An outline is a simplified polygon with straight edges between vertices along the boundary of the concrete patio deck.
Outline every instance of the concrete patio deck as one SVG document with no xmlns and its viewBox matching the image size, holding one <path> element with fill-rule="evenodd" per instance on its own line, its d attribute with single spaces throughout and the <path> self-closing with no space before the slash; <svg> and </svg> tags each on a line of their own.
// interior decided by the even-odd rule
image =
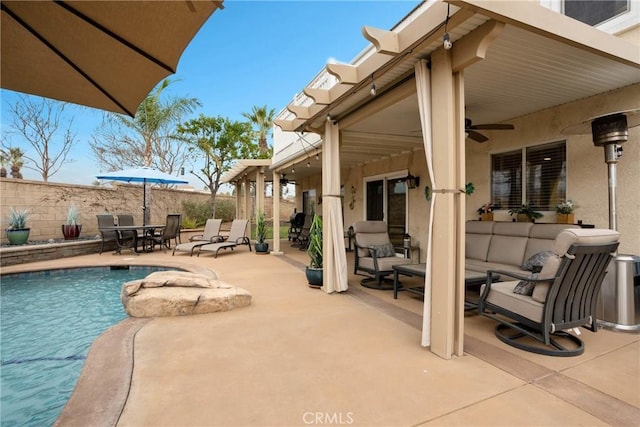
<svg viewBox="0 0 640 427">
<path fill-rule="evenodd" d="M 391 291 L 370 290 L 359 285 L 360 276 L 349 276 L 349 292 L 329 295 L 307 286 L 303 271 L 308 256 L 283 241 L 284 256 L 258 255 L 241 245 L 235 252 L 221 252 L 218 257 L 157 252 L 136 256 L 105 253 L 2 268 L 3 273 L 31 270 L 117 264 L 146 265 L 167 265 L 190 269 L 210 268 L 223 280 L 253 293 L 252 305 L 234 311 L 185 317 L 126 321 L 104 334 L 92 348 L 76 392 L 57 424 L 62 425 L 175 426 L 280 426 L 335 425 L 374 426 L 482 425 L 537 426 L 599 425 L 640 426 L 640 335 L 602 330 L 595 334 L 584 330 L 585 354 L 571 358 L 556 358 L 523 352 L 500 343 L 493 333 L 495 322 L 475 315 L 465 317 L 465 356 L 445 361 L 419 345 L 423 301 L 404 292 L 394 301 Z"/>
</svg>

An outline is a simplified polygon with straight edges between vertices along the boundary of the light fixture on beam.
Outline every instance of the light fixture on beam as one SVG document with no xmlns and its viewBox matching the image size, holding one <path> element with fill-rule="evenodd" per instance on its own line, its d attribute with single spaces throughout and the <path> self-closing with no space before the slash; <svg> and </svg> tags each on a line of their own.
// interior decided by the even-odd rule
<svg viewBox="0 0 640 427">
<path fill-rule="evenodd" d="M 419 187 L 420 179 L 419 177 L 409 174 L 406 178 L 406 184 L 408 189 L 413 189 Z"/>
<path fill-rule="evenodd" d="M 370 90 L 370 94 L 371 96 L 375 96 L 376 94 L 376 86 L 374 80 L 374 76 L 373 74 L 371 75 L 372 81 L 372 82 Z"/>
</svg>

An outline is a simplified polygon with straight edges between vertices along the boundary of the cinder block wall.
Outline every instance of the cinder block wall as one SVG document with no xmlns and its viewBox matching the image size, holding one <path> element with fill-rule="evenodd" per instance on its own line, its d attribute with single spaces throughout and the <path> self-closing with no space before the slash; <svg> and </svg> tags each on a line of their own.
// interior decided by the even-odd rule
<svg viewBox="0 0 640 427">
<path fill-rule="evenodd" d="M 29 209 L 31 213 L 27 225 L 31 229 L 29 240 L 62 239 L 61 225 L 65 224 L 69 206 L 74 203 L 79 209 L 79 222 L 82 226 L 81 237 L 94 236 L 98 234 L 96 215 L 106 213 L 115 215 L 125 213 L 133 214 L 136 224 L 142 224 L 142 187 L 138 185 L 122 184 L 106 187 L 57 183 L 46 183 L 41 181 L 21 180 L 10 178 L 0 178 L 0 225 L 2 232 L 2 243 L 8 243 L 4 231 L 7 227 L 8 216 L 11 208 Z M 151 223 L 164 223 L 167 213 L 182 213 L 182 201 L 208 202 L 210 194 L 188 190 L 168 189 L 147 186 L 148 200 L 148 208 L 151 212 Z M 293 210 L 293 202 L 283 201 L 281 208 L 281 220 L 288 220 Z M 270 219 L 272 210 L 271 198 L 265 198 L 265 213 Z M 229 200 L 235 204 L 235 197 L 218 195 L 217 200 Z"/>
</svg>

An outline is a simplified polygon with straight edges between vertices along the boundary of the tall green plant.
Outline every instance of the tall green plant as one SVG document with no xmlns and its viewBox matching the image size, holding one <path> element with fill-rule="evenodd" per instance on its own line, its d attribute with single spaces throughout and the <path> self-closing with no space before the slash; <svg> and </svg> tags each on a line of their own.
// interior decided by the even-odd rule
<svg viewBox="0 0 640 427">
<path fill-rule="evenodd" d="M 258 243 L 264 243 L 264 242 L 266 238 L 266 222 L 264 212 L 261 210 L 259 210 L 256 220 L 256 238 Z"/>
<path fill-rule="evenodd" d="M 323 268 L 323 241 L 322 230 L 323 228 L 322 219 L 318 214 L 314 214 L 309 233 L 309 245 L 307 251 L 310 258 L 310 268 Z"/>
</svg>

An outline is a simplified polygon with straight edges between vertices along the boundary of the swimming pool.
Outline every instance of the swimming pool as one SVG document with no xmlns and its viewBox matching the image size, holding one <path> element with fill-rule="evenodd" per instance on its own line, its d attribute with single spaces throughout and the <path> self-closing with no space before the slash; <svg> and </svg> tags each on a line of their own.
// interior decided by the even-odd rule
<svg viewBox="0 0 640 427">
<path fill-rule="evenodd" d="M 121 283 L 144 277 L 153 271 L 169 270 L 161 267 L 132 267 L 128 268 L 116 267 L 106 267 L 56 270 L 34 273 L 4 275 L 0 285 L 1 309 L 1 407 L 0 422 L 2 426 L 44 426 L 53 424 L 72 393 L 83 366 L 90 345 L 106 329 L 127 317 L 120 301 Z"/>
</svg>

